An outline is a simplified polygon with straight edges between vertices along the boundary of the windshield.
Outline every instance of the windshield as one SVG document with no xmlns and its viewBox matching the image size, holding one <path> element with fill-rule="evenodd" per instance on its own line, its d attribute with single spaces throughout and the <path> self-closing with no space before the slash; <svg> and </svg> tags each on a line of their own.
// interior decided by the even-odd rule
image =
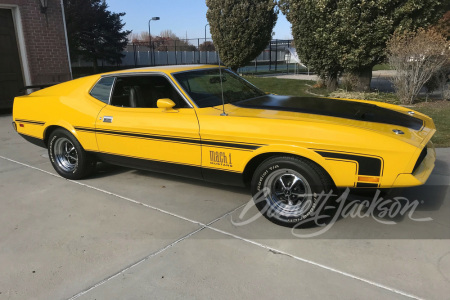
<svg viewBox="0 0 450 300">
<path fill-rule="evenodd" d="M 206 70 L 198 70 L 173 74 L 173 75 L 178 82 L 195 103 L 200 108 L 222 105 L 222 94 L 220 73 L 219 69 L 208 69 Z M 262 96 L 266 94 L 239 76 L 225 69 L 222 69 L 222 80 L 224 103 L 232 103 Z"/>
</svg>

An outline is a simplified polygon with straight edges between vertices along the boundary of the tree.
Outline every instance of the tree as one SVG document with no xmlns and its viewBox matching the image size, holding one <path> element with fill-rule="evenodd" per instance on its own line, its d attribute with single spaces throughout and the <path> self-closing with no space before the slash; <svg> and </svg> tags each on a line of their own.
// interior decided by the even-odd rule
<svg viewBox="0 0 450 300">
<path fill-rule="evenodd" d="M 163 30 L 159 36 L 152 36 L 151 42 L 153 46 L 156 51 L 195 51 L 198 49 L 195 46 L 190 44 L 185 40 L 180 39 L 179 37 L 170 30 Z M 148 32 L 144 31 L 139 34 L 134 34 L 136 33 L 131 34 L 131 41 L 135 44 L 137 44 L 145 46 L 149 46 L 149 36 Z"/>
<path fill-rule="evenodd" d="M 120 18 L 126 13 L 115 13 L 108 11 L 108 6 L 104 0 L 64 0 L 64 4 L 67 29 L 71 59 L 74 60 L 80 57 L 93 62 L 94 68 L 94 72 L 98 72 L 98 59 L 102 59 L 115 64 L 120 64 L 123 56 L 122 52 L 128 42 L 128 36 L 131 31 L 123 31 L 124 24 Z"/>
<path fill-rule="evenodd" d="M 434 27 L 436 30 L 436 31 L 440 32 L 443 36 L 447 38 L 447 40 L 450 40 L 450 11 L 449 9 L 437 23 Z"/>
<path fill-rule="evenodd" d="M 387 55 L 389 63 L 396 71 L 396 75 L 392 78 L 398 97 L 403 104 L 412 104 L 414 100 L 426 82 L 429 81 L 433 74 L 440 70 L 445 63 L 449 60 L 450 50 L 449 52 L 450 43 L 440 34 L 433 29 L 426 30 L 421 28 L 417 32 L 407 31 L 397 31 L 388 42 L 387 49 Z"/>
<path fill-rule="evenodd" d="M 186 41 L 179 38 L 175 36 L 175 38 L 169 37 L 159 36 L 155 36 L 157 37 L 152 37 L 152 43 L 157 51 L 196 51 L 197 49 L 195 46 L 190 44 Z"/>
<path fill-rule="evenodd" d="M 292 24 L 293 37 L 296 41 L 298 54 L 308 65 L 319 71 L 320 76 L 333 78 L 328 88 L 333 89 L 336 85 L 334 78 L 341 71 L 349 72 L 357 77 L 356 89 L 360 91 L 369 91 L 373 66 L 385 61 L 385 53 L 386 43 L 395 30 L 412 30 L 432 24 L 442 15 L 443 0 L 379 0 L 375 1 L 363 0 L 280 0 L 280 7 Z"/>
<path fill-rule="evenodd" d="M 215 47 L 213 43 L 210 41 L 205 41 L 205 42 L 199 45 L 199 51 L 215 51 Z"/>
<path fill-rule="evenodd" d="M 292 33 L 299 58 L 308 66 L 314 68 L 316 72 L 323 81 L 329 90 L 336 90 L 338 77 L 343 70 L 339 60 L 340 46 L 335 40 L 337 23 L 334 15 L 337 8 L 337 2 L 325 0 L 280 0 L 279 4 L 282 11 L 286 16 L 292 27 Z"/>
<path fill-rule="evenodd" d="M 235 72 L 238 68 L 245 65 L 262 52 L 271 40 L 273 27 L 275 26 L 278 12 L 275 8 L 276 4 L 274 0 L 205 0 L 208 7 L 207 16 L 210 27 L 212 38 L 221 60 Z"/>
<path fill-rule="evenodd" d="M 128 37 L 128 40 L 132 42 L 133 43 L 147 43 L 148 46 L 149 40 L 149 36 L 148 31 L 143 31 L 140 33 L 131 32 Z M 153 39 L 153 36 L 152 37 Z"/>
<path fill-rule="evenodd" d="M 439 91 L 442 99 L 446 100 L 450 100 L 450 59 L 448 59 L 446 63 L 438 70 L 434 73 L 430 79 L 426 82 L 424 86 L 427 90 L 427 97 L 431 93 L 436 92 L 434 91 Z"/>
</svg>

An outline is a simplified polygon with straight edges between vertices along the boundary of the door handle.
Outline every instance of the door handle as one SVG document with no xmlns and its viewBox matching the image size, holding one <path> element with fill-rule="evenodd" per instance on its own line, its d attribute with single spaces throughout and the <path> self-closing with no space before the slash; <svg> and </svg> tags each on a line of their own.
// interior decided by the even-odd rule
<svg viewBox="0 0 450 300">
<path fill-rule="evenodd" d="M 108 123 L 112 123 L 113 119 L 113 117 L 111 116 L 104 116 L 103 118 L 103 122 Z"/>
</svg>

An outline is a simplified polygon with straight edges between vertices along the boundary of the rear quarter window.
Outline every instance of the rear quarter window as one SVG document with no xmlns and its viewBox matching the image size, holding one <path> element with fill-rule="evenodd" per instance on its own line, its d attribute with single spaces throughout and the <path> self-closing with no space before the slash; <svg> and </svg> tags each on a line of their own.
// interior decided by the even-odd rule
<svg viewBox="0 0 450 300">
<path fill-rule="evenodd" d="M 114 77 L 104 77 L 106 78 L 101 78 L 92 89 L 90 93 L 91 96 L 107 104 L 109 103 L 110 96 L 112 87 L 114 83 L 115 79 Z"/>
</svg>

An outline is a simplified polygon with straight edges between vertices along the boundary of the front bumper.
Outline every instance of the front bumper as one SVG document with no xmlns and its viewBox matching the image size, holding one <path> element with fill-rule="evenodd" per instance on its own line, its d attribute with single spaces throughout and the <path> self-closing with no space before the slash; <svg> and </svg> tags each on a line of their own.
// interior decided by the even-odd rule
<svg viewBox="0 0 450 300">
<path fill-rule="evenodd" d="M 435 149 L 433 143 L 430 141 L 427 145 L 427 154 L 420 164 L 415 168 L 412 174 L 399 174 L 396 179 L 392 187 L 408 187 L 422 185 L 426 182 L 434 168 L 435 165 L 436 155 Z"/>
</svg>

